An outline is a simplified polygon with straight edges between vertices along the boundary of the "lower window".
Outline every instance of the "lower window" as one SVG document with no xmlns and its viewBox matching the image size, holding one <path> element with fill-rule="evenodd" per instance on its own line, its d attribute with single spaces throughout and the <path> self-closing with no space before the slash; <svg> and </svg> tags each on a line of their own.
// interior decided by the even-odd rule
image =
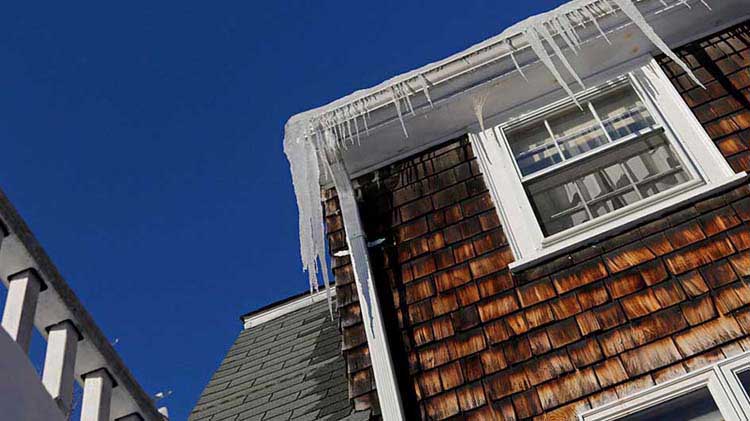
<svg viewBox="0 0 750 421">
<path fill-rule="evenodd" d="M 708 388 L 701 388 L 701 389 L 691 392 L 655 406 L 640 411 L 634 414 L 619 418 L 620 421 L 658 421 L 671 420 L 694 421 L 720 421 L 724 419 Z"/>
<path fill-rule="evenodd" d="M 733 421 L 750 419 L 750 353 L 745 353 L 693 372 L 681 377 L 586 412 L 580 415 L 581 421 L 653 421 L 670 420 L 693 421 Z"/>
</svg>

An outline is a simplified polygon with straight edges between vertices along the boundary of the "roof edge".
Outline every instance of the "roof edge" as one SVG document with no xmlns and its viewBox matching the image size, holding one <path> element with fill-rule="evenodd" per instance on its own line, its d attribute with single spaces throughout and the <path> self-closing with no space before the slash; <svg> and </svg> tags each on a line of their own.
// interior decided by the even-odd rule
<svg viewBox="0 0 750 421">
<path fill-rule="evenodd" d="M 324 289 L 314 293 L 305 292 L 297 294 L 264 306 L 240 316 L 240 319 L 243 324 L 243 329 L 248 329 L 257 326 L 298 310 L 327 299 L 326 290 Z M 332 282 L 330 286 L 330 291 L 332 298 L 335 296 L 335 286 Z"/>
</svg>

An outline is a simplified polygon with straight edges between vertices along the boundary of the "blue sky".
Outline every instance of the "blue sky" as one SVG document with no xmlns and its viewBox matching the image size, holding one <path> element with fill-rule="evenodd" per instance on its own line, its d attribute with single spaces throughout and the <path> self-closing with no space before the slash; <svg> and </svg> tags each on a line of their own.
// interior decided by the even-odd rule
<svg viewBox="0 0 750 421">
<path fill-rule="evenodd" d="M 0 14 L 0 141 L 4 147 L 0 164 L 0 186 L 8 194 L 77 294 L 108 336 L 119 339 L 116 348 L 149 394 L 171 388 L 175 394 L 165 400 L 174 419 L 183 420 L 239 330 L 240 314 L 306 289 L 306 279 L 299 269 L 296 210 L 287 163 L 281 149 L 283 125 L 289 116 L 463 49 L 532 14 L 553 8 L 563 1 L 433 1 L 429 2 L 255 1 L 185 2 L 9 2 Z"/>
</svg>

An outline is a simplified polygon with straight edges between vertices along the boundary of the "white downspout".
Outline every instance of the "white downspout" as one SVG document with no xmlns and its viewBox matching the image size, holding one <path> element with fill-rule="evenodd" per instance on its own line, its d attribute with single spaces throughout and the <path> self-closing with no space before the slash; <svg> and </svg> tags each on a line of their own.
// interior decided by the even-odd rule
<svg viewBox="0 0 750 421">
<path fill-rule="evenodd" d="M 377 293 L 369 260 L 367 241 L 361 221 L 351 181 L 339 154 L 328 156 L 329 162 L 340 204 L 352 266 L 374 373 L 377 392 L 383 419 L 387 421 L 404 421 L 404 412 L 384 324 Z M 325 137 L 333 136 L 332 132 L 328 130 Z"/>
</svg>

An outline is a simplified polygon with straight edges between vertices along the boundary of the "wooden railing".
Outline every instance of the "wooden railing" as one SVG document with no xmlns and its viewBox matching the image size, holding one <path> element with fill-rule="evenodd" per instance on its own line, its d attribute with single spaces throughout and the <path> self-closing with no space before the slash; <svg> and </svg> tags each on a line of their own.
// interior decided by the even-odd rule
<svg viewBox="0 0 750 421">
<path fill-rule="evenodd" d="M 60 274 L 3 192 L 0 192 L 0 278 L 8 289 L 1 325 L 23 351 L 27 354 L 34 327 L 48 340 L 41 382 L 60 409 L 62 419 L 67 419 L 72 411 L 74 382 L 78 381 L 83 389 L 81 421 L 139 420 L 162 421 L 167 418 L 156 407 L 153 400 L 141 387 Z"/>
</svg>

